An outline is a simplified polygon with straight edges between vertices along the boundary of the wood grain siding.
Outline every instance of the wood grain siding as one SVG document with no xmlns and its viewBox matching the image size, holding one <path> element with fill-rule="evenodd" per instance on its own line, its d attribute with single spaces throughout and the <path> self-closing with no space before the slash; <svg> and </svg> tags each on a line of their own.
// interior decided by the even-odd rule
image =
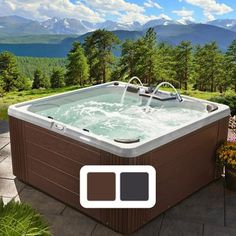
<svg viewBox="0 0 236 236">
<path fill-rule="evenodd" d="M 89 146 L 64 136 L 37 126 L 25 122 L 25 135 L 29 174 L 29 183 L 34 186 L 69 205 L 98 220 L 100 220 L 100 209 L 85 209 L 80 205 L 79 196 L 79 176 L 80 170 L 83 165 L 94 164 L 100 164 L 100 150 Z"/>
<path fill-rule="evenodd" d="M 167 209 L 173 206 L 205 185 L 214 180 L 215 176 L 215 148 L 218 135 L 218 122 L 214 123 L 173 141 L 153 151 L 151 155 L 152 163 L 157 169 L 157 204 L 150 210 L 151 218 L 163 212 Z"/>
<path fill-rule="evenodd" d="M 225 118 L 221 120 L 218 121 L 219 125 L 218 123 L 218 146 L 224 142 L 227 138 L 228 133 L 228 129 L 229 117 Z"/>
<path fill-rule="evenodd" d="M 26 127 L 26 141 L 29 143 L 36 144 L 46 149 L 51 150 L 51 151 L 59 154 L 81 163 L 92 164 L 99 164 L 100 158 L 100 151 L 92 147 L 87 146 L 77 141 L 56 133 L 30 124 L 26 124 L 25 129 Z"/>
<path fill-rule="evenodd" d="M 29 172 L 29 178 L 30 184 L 43 191 L 60 200 L 74 207 L 78 206 L 79 202 L 79 195 L 74 193 L 60 185 L 50 180 L 47 175 L 45 176 L 40 175 L 31 170 Z"/>
<path fill-rule="evenodd" d="M 217 143 L 215 149 L 216 149 L 223 143 L 227 140 L 228 133 L 228 129 L 229 117 L 227 117 L 223 119 L 218 121 L 218 134 Z M 215 176 L 216 178 L 220 178 L 223 172 L 223 167 L 217 166 L 216 165 L 215 172 Z"/>
<path fill-rule="evenodd" d="M 28 167 L 27 156 L 25 146 L 25 122 L 15 118 L 11 117 L 9 117 L 9 128 L 10 132 L 11 152 L 12 158 L 13 174 L 16 176 L 22 181 L 27 183 L 28 181 Z"/>
<path fill-rule="evenodd" d="M 40 161 L 59 170 L 77 178 L 79 178 L 79 172 L 81 168 L 84 164 L 74 160 L 73 159 L 60 154 L 52 151 L 52 150 L 42 147 L 37 144 L 29 143 L 31 142 L 26 142 L 26 147 L 28 156 L 35 159 Z"/>
<path fill-rule="evenodd" d="M 29 161 L 28 167 L 29 165 L 29 170 L 32 171 L 42 177 L 46 175 L 47 179 L 56 184 L 65 188 L 73 193 L 80 195 L 79 194 L 79 178 L 73 176 L 45 163 L 30 157 L 29 156 L 28 163 Z"/>
<path fill-rule="evenodd" d="M 87 145 L 75 140 L 26 122 L 10 117 L 10 132 L 11 138 L 13 170 L 15 175 L 20 179 L 28 183 L 101 222 L 116 231 L 127 234 L 133 232 L 169 208 L 173 206 L 211 181 L 215 179 L 215 152 L 218 145 L 226 140 L 227 132 L 228 118 L 223 119 L 180 138 L 138 157 L 132 158 L 128 158 L 120 157 Z M 157 178 L 156 177 L 157 203 L 152 209 L 85 209 L 80 205 L 79 192 L 79 172 L 82 165 L 151 165 L 156 168 Z"/>
</svg>

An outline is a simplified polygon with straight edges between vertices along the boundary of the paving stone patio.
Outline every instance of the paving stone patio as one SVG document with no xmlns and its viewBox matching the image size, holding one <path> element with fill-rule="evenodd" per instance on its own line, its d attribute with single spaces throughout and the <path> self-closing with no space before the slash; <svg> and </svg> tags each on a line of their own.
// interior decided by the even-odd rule
<svg viewBox="0 0 236 236">
<path fill-rule="evenodd" d="M 162 236 L 169 235 L 173 236 L 184 235 L 189 236 L 193 235 L 216 236 L 236 236 L 236 193 L 228 190 L 224 187 L 224 180 L 220 179 L 210 184 L 197 192 L 174 207 L 170 209 L 145 226 L 137 232 L 132 235 L 137 236 L 150 236 L 155 235 Z M 98 223 L 92 219 L 39 191 L 17 180 L 12 173 L 11 163 L 10 142 L 7 122 L 0 121 L 0 196 L 2 196 L 5 204 L 13 198 L 20 201 L 30 204 L 46 217 L 49 223 L 54 236 L 85 236 L 89 235 L 98 236 L 118 236 L 119 234 Z"/>
</svg>

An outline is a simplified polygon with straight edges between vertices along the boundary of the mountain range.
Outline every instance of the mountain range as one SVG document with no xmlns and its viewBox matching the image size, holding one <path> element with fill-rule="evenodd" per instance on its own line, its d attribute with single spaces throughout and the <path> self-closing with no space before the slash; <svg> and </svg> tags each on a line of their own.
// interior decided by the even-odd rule
<svg viewBox="0 0 236 236">
<path fill-rule="evenodd" d="M 144 35 L 146 31 L 149 27 L 153 27 L 157 34 L 157 40 L 167 42 L 175 46 L 183 40 L 188 40 L 195 44 L 204 44 L 212 41 L 216 41 L 221 49 L 225 50 L 234 39 L 236 39 L 236 19 L 222 19 L 211 21 L 204 23 L 196 23 L 189 21 L 175 21 L 164 18 L 152 20 L 144 24 L 138 22 L 126 23 L 128 24 L 111 21 L 108 21 L 96 23 L 69 18 L 63 18 L 54 17 L 42 22 L 32 20 L 17 16 L 7 16 L 3 17 L 0 17 L 0 51 L 8 50 L 19 56 L 34 56 L 57 57 L 64 57 L 70 49 L 73 42 L 78 41 L 83 42 L 85 37 L 93 31 L 97 29 L 105 29 L 114 32 L 121 40 L 130 39 L 136 39 Z"/>
</svg>

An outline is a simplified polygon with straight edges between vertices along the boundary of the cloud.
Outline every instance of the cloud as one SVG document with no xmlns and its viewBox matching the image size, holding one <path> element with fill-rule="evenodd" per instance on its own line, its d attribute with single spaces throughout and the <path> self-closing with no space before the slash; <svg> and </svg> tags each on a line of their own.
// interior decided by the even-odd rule
<svg viewBox="0 0 236 236">
<path fill-rule="evenodd" d="M 163 9 L 158 3 L 153 0 L 146 0 L 148 1 L 144 2 L 144 6 L 147 8 L 152 8 Z"/>
<path fill-rule="evenodd" d="M 124 0 L 85 0 L 86 3 L 91 7 L 99 12 L 101 12 L 108 15 L 112 14 L 117 16 L 117 21 L 121 23 L 130 23 L 136 21 L 140 22 L 141 23 L 145 23 L 150 20 L 158 18 L 156 17 L 158 16 L 150 15 L 146 15 L 144 6 L 139 5 L 134 3 L 127 2 Z M 146 4 L 147 3 L 156 5 L 154 6 L 156 7 L 160 7 L 159 5 L 152 0 L 147 0 Z"/>
<path fill-rule="evenodd" d="M 186 2 L 193 5 L 197 6 L 203 9 L 203 13 L 205 17 L 209 20 L 213 20 L 214 19 L 214 15 L 222 15 L 230 12 L 234 10 L 229 6 L 223 3 L 217 3 L 216 0 L 185 0 L 185 2 Z"/>
<path fill-rule="evenodd" d="M 157 15 L 153 15 L 147 16 L 145 14 L 137 13 L 131 13 L 127 14 L 128 13 L 121 15 L 121 16 L 118 20 L 119 22 L 124 23 L 128 23 L 136 21 L 140 22 L 141 24 L 145 24 L 147 22 L 151 20 L 158 19 L 163 19 L 170 20 L 172 19 L 168 16 L 164 14 Z"/>
<path fill-rule="evenodd" d="M 182 10 L 175 10 L 171 12 L 175 14 L 176 14 L 182 18 L 178 21 L 181 22 L 190 21 L 194 21 L 195 19 L 193 17 L 194 11 L 188 10 L 187 10 L 184 8 L 180 9 Z"/>
<path fill-rule="evenodd" d="M 139 23 L 143 24 L 150 20 L 157 19 L 157 16 L 151 15 L 152 16 L 148 16 L 144 14 L 132 12 L 128 12 L 130 13 L 126 13 L 122 15 L 121 16 L 118 20 L 118 22 L 124 23 L 128 23 L 136 21 L 141 22 Z"/>
<path fill-rule="evenodd" d="M 0 0 L 0 4 L 1 8 L 0 15 L 13 15 L 13 14 L 32 19 L 43 20 L 54 17 L 54 16 L 75 18 L 95 22 L 104 20 L 99 13 L 86 6 L 86 5 L 80 2 L 73 3 L 68 0 L 44 0 L 40 1 L 30 0 L 22 1 L 24 0 Z"/>
<path fill-rule="evenodd" d="M 72 0 L 51 0 L 0 0 L 1 11 L 0 12 L 0 16 L 9 15 L 16 15 L 27 18 L 38 20 L 45 20 L 49 18 L 55 17 L 66 18 L 74 18 L 80 20 L 85 20 L 93 22 L 100 22 L 112 16 L 114 18 L 119 22 L 128 23 L 135 21 L 137 21 L 141 23 L 145 23 L 150 20 L 159 18 L 158 16 L 152 15 L 148 15 L 145 11 L 145 6 L 134 3 L 129 2 L 126 0 Z M 146 5 L 152 6 L 161 9 L 161 6 L 154 0 L 145 0 Z"/>
<path fill-rule="evenodd" d="M 98 10 L 109 11 L 117 11 L 138 12 L 144 12 L 145 10 L 143 7 L 136 4 L 127 2 L 123 0 L 86 0 L 85 2 L 91 7 Z"/>
<path fill-rule="evenodd" d="M 161 13 L 158 17 L 157 15 L 157 19 L 162 19 L 169 20 L 173 20 L 167 15 L 162 13 L 162 15 Z"/>
</svg>

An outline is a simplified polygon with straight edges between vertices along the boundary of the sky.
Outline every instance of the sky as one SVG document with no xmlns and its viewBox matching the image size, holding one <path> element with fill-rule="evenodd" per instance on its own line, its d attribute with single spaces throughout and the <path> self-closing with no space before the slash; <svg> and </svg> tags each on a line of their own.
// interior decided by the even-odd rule
<svg viewBox="0 0 236 236">
<path fill-rule="evenodd" d="M 63 18 L 67 17 L 71 18 L 75 18 L 79 20 L 85 20 L 93 22 L 102 22 L 106 20 L 110 20 L 125 23 L 130 23 L 137 21 L 143 24 L 150 20 L 163 18 L 171 20 L 184 21 L 188 20 L 196 22 L 204 22 L 216 19 L 236 19 L 236 0 L 44 0 L 40 1 L 34 0 L 0 0 L 0 16 L 12 15 L 16 15 L 36 20 L 42 21 L 54 17 L 58 17 Z"/>
</svg>

